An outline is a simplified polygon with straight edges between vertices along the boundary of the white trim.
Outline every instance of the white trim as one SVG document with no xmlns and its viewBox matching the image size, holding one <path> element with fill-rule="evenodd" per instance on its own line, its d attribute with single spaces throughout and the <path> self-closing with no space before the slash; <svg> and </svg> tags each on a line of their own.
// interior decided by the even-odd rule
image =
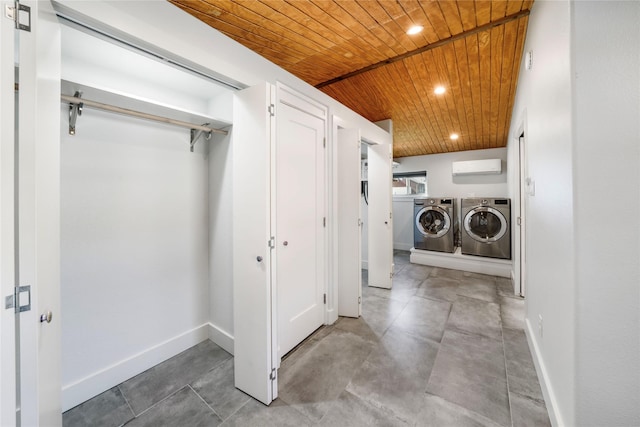
<svg viewBox="0 0 640 427">
<path fill-rule="evenodd" d="M 425 265 L 454 269 L 471 272 L 492 275 L 509 278 L 511 275 L 512 264 L 511 260 L 506 260 L 474 256 L 461 254 L 460 248 L 456 248 L 455 253 L 449 253 L 420 250 L 411 247 L 410 262 Z"/>
<path fill-rule="evenodd" d="M 544 363 L 540 349 L 538 345 L 529 319 L 525 319 L 525 332 L 532 357 L 543 395 L 549 418 L 552 426 L 565 426 L 559 411 L 560 405 L 551 386 L 548 372 Z"/>
<path fill-rule="evenodd" d="M 207 339 L 208 335 L 207 324 L 203 324 L 183 333 L 93 373 L 75 382 L 62 386 L 62 411 L 66 411 L 91 398 L 154 366 Z"/>
<path fill-rule="evenodd" d="M 369 270 L 368 269 L 368 261 L 366 260 L 362 260 L 361 265 L 361 269 Z"/>
<path fill-rule="evenodd" d="M 393 246 L 394 250 L 401 250 L 410 251 L 412 248 L 413 250 L 413 244 L 404 242 L 394 242 Z"/>
<path fill-rule="evenodd" d="M 214 343 L 222 348 L 230 354 L 234 356 L 234 337 L 230 334 L 222 329 L 213 324 L 209 322 L 208 325 L 208 338 Z"/>
<path fill-rule="evenodd" d="M 519 295 L 519 286 L 516 285 L 515 275 L 515 271 L 513 265 L 510 272 L 510 274 L 511 282 L 513 287 L 514 295 Z M 519 296 L 523 296 L 523 297 L 525 296 L 521 295 Z"/>
</svg>

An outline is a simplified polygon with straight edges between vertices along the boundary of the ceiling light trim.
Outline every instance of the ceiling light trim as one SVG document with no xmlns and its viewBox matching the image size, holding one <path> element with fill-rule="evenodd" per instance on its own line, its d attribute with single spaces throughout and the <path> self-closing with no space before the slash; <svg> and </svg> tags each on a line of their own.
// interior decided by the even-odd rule
<svg viewBox="0 0 640 427">
<path fill-rule="evenodd" d="M 379 62 L 332 79 L 315 85 L 316 88 L 319 89 L 341 81 L 395 62 L 403 60 L 410 57 L 442 46 L 478 33 L 503 25 L 510 22 L 528 16 L 531 11 L 527 9 L 481 26 L 463 32 L 405 53 Z"/>
</svg>

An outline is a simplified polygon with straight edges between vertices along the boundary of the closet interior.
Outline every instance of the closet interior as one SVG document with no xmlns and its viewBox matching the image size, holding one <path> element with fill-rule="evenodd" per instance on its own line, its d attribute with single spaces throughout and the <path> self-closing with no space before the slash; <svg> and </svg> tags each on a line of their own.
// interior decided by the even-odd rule
<svg viewBox="0 0 640 427">
<path fill-rule="evenodd" d="M 63 411 L 185 349 L 208 337 L 207 325 L 210 318 L 211 298 L 231 303 L 231 277 L 218 271 L 231 244 L 231 235 L 216 224 L 231 217 L 231 205 L 220 199 L 230 198 L 227 165 L 235 88 L 161 61 L 136 49 L 71 26 L 62 25 L 61 140 L 61 294 Z M 216 322 L 232 332 L 232 313 L 216 310 Z M 209 233 L 216 233 L 219 239 L 211 239 Z M 103 105 L 117 107 L 107 111 Z"/>
</svg>

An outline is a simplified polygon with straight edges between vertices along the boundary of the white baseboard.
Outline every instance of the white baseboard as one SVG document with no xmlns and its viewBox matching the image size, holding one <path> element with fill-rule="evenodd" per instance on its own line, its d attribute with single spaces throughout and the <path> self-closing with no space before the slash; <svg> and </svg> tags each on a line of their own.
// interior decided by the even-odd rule
<svg viewBox="0 0 640 427">
<path fill-rule="evenodd" d="M 473 256 L 461 254 L 460 248 L 457 248 L 455 253 L 447 253 L 441 252 L 420 250 L 411 248 L 410 262 L 425 265 L 459 270 L 503 277 L 507 278 L 511 277 L 512 264 L 511 260 L 507 260 Z"/>
<path fill-rule="evenodd" d="M 394 242 L 393 246 L 394 250 L 402 250 L 409 251 L 413 248 L 413 244 L 411 243 L 398 242 Z"/>
<path fill-rule="evenodd" d="M 62 386 L 62 412 L 72 408 L 95 396 L 152 367 L 209 338 L 207 323 L 190 330 L 106 367 L 70 384 Z"/>
<path fill-rule="evenodd" d="M 208 323 L 209 339 L 216 344 L 232 355 L 234 354 L 234 337 L 227 332 L 216 326 L 211 323 Z"/>
<path fill-rule="evenodd" d="M 567 425 L 562 420 L 557 400 L 549 379 L 548 373 L 545 365 L 531 324 L 529 319 L 525 319 L 525 332 L 539 381 L 552 427 Z"/>
</svg>

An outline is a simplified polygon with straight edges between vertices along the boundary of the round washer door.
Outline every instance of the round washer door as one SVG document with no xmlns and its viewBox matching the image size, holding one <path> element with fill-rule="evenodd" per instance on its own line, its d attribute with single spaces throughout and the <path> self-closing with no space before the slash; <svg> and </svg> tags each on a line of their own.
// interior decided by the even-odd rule
<svg viewBox="0 0 640 427">
<path fill-rule="evenodd" d="M 484 243 L 495 242 L 504 236 L 507 231 L 507 222 L 503 214 L 492 207 L 481 206 L 472 209 L 466 214 L 463 222 L 465 231 L 475 240 Z"/>
<path fill-rule="evenodd" d="M 416 229 L 424 236 L 430 238 L 439 238 L 446 234 L 449 230 L 451 225 L 451 221 L 448 214 L 442 209 L 436 206 L 427 206 L 418 211 L 415 217 L 415 221 Z"/>
</svg>

